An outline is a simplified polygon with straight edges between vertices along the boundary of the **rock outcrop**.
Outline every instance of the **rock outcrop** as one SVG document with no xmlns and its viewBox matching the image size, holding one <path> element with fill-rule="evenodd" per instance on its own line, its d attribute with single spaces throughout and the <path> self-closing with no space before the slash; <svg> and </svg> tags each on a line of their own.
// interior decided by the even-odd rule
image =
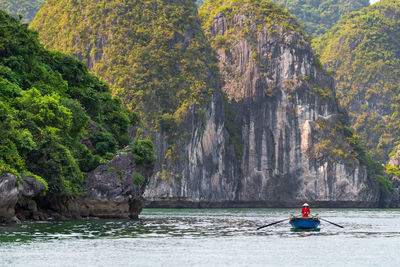
<svg viewBox="0 0 400 267">
<path fill-rule="evenodd" d="M 18 222 L 19 220 L 16 216 L 16 207 L 26 207 L 26 212 L 30 214 L 35 217 L 39 218 L 38 215 L 36 203 L 31 201 L 33 197 L 37 196 L 45 190 L 44 184 L 31 177 L 22 176 L 21 180 L 16 176 L 12 174 L 9 174 L 3 177 L 0 177 L 0 222 Z"/>
<path fill-rule="evenodd" d="M 146 168 L 136 164 L 133 154 L 129 152 L 119 154 L 112 160 L 106 164 L 98 167 L 94 170 L 88 173 L 83 196 L 66 197 L 52 196 L 46 198 L 40 202 L 40 208 L 47 211 L 49 215 L 57 219 L 90 217 L 107 218 L 137 218 L 143 207 L 143 200 L 142 196 L 151 176 L 153 172 L 153 168 Z"/>
<path fill-rule="evenodd" d="M 40 182 L 30 177 L 22 177 L 23 182 L 18 180 L 16 176 L 11 174 L 0 178 L 0 222 L 15 222 L 28 219 L 38 220 L 53 219 L 78 219 L 90 217 L 105 218 L 137 218 L 143 207 L 143 194 L 153 172 L 153 167 L 146 168 L 137 164 L 132 153 L 128 152 L 118 154 L 115 158 L 108 163 L 100 166 L 94 170 L 88 173 L 85 185 L 85 193 L 81 196 L 56 196 L 52 195 L 42 196 L 42 193 L 45 189 L 44 185 Z"/>
</svg>

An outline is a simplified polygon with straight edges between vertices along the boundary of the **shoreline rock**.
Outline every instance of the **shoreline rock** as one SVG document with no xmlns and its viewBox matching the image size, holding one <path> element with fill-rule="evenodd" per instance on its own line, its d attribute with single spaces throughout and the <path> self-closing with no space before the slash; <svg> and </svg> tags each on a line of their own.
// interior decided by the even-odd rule
<svg viewBox="0 0 400 267">
<path fill-rule="evenodd" d="M 26 213 L 30 214 L 34 217 L 38 216 L 36 203 L 31 199 L 38 195 L 45 190 L 44 184 L 31 177 L 23 176 L 21 177 L 21 181 L 15 174 L 8 174 L 4 177 L 0 177 L 0 222 L 6 222 L 4 223 L 15 222 L 19 222 L 19 218 L 17 216 L 17 211 L 18 207 L 25 207 Z"/>
<path fill-rule="evenodd" d="M 153 168 L 146 168 L 137 165 L 132 152 L 116 154 L 115 158 L 106 164 L 98 167 L 94 170 L 88 173 L 85 188 L 85 194 L 82 196 L 53 196 L 55 195 L 39 196 L 45 189 L 43 184 L 30 177 L 22 177 L 24 184 L 18 184 L 18 179 L 14 174 L 9 174 L 5 177 L 0 178 L 0 222 L 8 223 L 17 222 L 21 220 L 46 220 L 53 219 L 57 220 L 80 219 L 89 217 L 100 218 L 137 219 L 143 207 L 143 193 L 153 172 Z M 144 180 L 136 178 L 139 174 Z"/>
</svg>

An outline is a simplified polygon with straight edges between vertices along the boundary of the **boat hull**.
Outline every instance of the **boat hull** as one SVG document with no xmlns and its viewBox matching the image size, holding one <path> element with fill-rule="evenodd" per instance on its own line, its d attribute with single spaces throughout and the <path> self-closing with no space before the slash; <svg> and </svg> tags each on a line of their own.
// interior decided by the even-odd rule
<svg viewBox="0 0 400 267">
<path fill-rule="evenodd" d="M 294 217 L 290 219 L 290 223 L 294 229 L 315 229 L 319 226 L 320 222 L 318 218 L 312 217 Z"/>
</svg>

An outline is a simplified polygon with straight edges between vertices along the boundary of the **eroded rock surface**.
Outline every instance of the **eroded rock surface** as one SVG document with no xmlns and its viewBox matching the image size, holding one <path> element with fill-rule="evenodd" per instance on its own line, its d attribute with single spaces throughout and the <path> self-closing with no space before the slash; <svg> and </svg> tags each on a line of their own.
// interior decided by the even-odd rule
<svg viewBox="0 0 400 267">
<path fill-rule="evenodd" d="M 73 197 L 48 197 L 41 203 L 41 208 L 48 210 L 50 215 L 60 219 L 69 218 L 95 217 L 104 218 L 138 218 L 143 206 L 143 193 L 152 174 L 152 168 L 146 168 L 136 165 L 132 152 L 118 154 L 112 161 L 98 167 L 94 170 L 88 173 L 85 188 L 85 192 L 83 196 Z"/>
<path fill-rule="evenodd" d="M 18 222 L 19 220 L 16 216 L 16 206 L 27 206 L 26 212 L 34 216 L 38 216 L 37 211 L 36 203 L 29 200 L 34 197 L 37 196 L 45 190 L 44 184 L 31 177 L 22 176 L 19 180 L 16 175 L 10 174 L 3 177 L 0 177 L 0 222 Z"/>
</svg>

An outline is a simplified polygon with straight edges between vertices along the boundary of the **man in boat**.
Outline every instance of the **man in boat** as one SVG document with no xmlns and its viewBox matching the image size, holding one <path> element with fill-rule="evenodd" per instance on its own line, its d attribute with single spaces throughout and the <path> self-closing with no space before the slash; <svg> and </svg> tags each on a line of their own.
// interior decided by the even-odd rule
<svg viewBox="0 0 400 267">
<path fill-rule="evenodd" d="M 302 212 L 302 217 L 308 217 L 308 216 L 310 213 L 309 205 L 306 203 L 304 203 L 302 207 L 301 214 Z"/>
</svg>

